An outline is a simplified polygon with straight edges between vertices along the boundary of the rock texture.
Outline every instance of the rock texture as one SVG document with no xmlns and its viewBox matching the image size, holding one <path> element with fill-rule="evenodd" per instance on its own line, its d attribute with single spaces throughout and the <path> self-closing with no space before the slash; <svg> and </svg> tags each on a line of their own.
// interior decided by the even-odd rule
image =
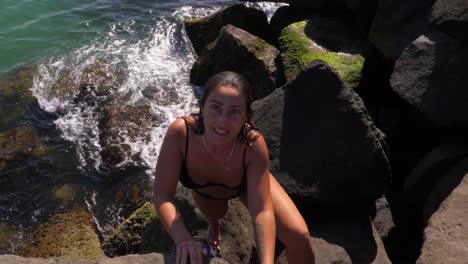
<svg viewBox="0 0 468 264">
<path fill-rule="evenodd" d="M 441 33 L 435 32 L 426 35 L 422 35 L 407 47 L 395 64 L 394 70 L 390 80 L 393 90 L 398 93 L 401 97 L 428 117 L 433 122 L 438 126 L 468 126 L 468 119 L 464 117 L 468 115 L 468 91 L 465 87 L 468 82 L 468 76 L 464 74 L 465 70 L 468 66 L 468 49 L 456 41 Z"/>
<path fill-rule="evenodd" d="M 367 207 L 380 197 L 390 180 L 390 170 L 388 160 L 384 152 L 383 134 L 373 124 L 364 107 L 362 100 L 350 89 L 344 86 L 337 73 L 323 62 L 315 61 L 282 89 L 277 90 L 269 96 L 254 103 L 254 124 L 258 126 L 264 135 L 269 147 L 271 169 L 297 204 L 327 208 L 339 208 Z"/>
<path fill-rule="evenodd" d="M 270 40 L 270 27 L 269 27 L 266 15 L 262 11 L 252 8 L 247 7 L 242 4 L 238 4 L 223 9 L 207 17 L 185 20 L 184 23 L 186 32 L 191 41 L 195 51 L 199 55 L 205 47 L 216 39 L 221 28 L 229 24 L 240 28 L 268 41 Z"/>
<path fill-rule="evenodd" d="M 430 23 L 434 26 L 441 31 L 459 40 L 464 42 L 468 41 L 468 37 L 466 33 L 468 26 L 468 3 L 464 0 L 437 0 L 433 6 L 432 11 Z"/>
<path fill-rule="evenodd" d="M 102 258 L 104 254 L 100 246 L 100 241 L 96 232 L 96 228 L 88 212 L 82 210 L 69 213 L 54 215 L 46 224 L 41 226 L 35 234 L 30 242 L 26 244 L 24 248 L 20 250 L 20 255 L 30 257 L 40 257 L 44 258 L 51 257 L 62 257 L 72 259 L 81 259 L 98 260 Z"/>
<path fill-rule="evenodd" d="M 468 211 L 468 159 L 465 159 L 461 165 L 464 170 L 459 171 L 458 176 L 461 172 L 465 175 L 460 183 L 448 196 L 442 203 L 435 213 L 431 216 L 428 225 L 424 231 L 424 242 L 421 250 L 421 254 L 416 263 L 420 264 L 431 263 L 461 263 L 462 260 L 468 259 L 468 227 L 467 223 Z M 438 196 L 437 192 L 441 189 L 447 189 L 446 182 L 442 182 L 439 186 L 434 189 L 433 195 Z M 447 176 L 452 176 L 452 183 L 454 175 L 449 173 Z"/>
<path fill-rule="evenodd" d="M 253 89 L 253 94 L 255 99 L 261 98 L 272 92 L 279 84 L 275 60 L 279 52 L 276 48 L 270 45 L 263 40 L 239 28 L 229 25 L 222 28 L 217 39 L 204 50 L 193 66 L 190 73 L 190 82 L 197 85 L 204 85 L 210 77 L 219 72 L 228 70 L 237 72 L 245 76 L 249 81 Z"/>
</svg>

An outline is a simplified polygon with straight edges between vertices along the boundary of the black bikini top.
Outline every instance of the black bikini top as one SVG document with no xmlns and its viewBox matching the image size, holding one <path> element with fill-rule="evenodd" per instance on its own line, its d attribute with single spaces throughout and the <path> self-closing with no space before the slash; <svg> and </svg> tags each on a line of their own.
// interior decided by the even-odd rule
<svg viewBox="0 0 468 264">
<path fill-rule="evenodd" d="M 187 164 L 188 149 L 189 137 L 189 126 L 187 120 L 183 117 L 186 127 L 187 133 L 186 137 L 185 150 L 185 157 L 182 166 L 180 175 L 179 180 L 182 184 L 184 186 L 189 189 L 193 189 L 196 193 L 205 198 L 216 200 L 228 200 L 237 197 L 244 192 L 245 192 L 247 183 L 246 180 L 246 174 L 245 159 L 246 151 L 247 147 L 244 148 L 243 159 L 244 172 L 242 178 L 241 182 L 237 186 L 231 187 L 221 183 L 208 182 L 208 183 L 202 185 L 197 183 L 192 180 L 188 173 Z M 227 189 L 232 190 L 238 190 L 238 192 L 232 196 L 227 198 L 222 198 L 214 197 L 205 193 L 199 191 L 198 189 L 204 188 L 210 186 L 220 186 Z"/>
</svg>

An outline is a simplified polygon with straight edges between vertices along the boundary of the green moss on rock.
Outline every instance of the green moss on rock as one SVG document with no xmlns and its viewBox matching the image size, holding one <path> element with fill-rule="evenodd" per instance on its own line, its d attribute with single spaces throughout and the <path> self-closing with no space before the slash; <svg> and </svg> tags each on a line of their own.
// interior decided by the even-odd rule
<svg viewBox="0 0 468 264">
<path fill-rule="evenodd" d="M 115 230 L 103 243 L 103 249 L 108 256 L 118 256 L 135 253 L 166 252 L 171 249 L 173 245 L 171 240 L 160 222 L 157 214 L 152 203 L 146 202 L 143 206 L 138 209 Z"/>
<path fill-rule="evenodd" d="M 89 213 L 83 210 L 70 213 L 54 215 L 46 224 L 40 226 L 40 227 L 33 237 L 31 241 L 27 242 L 25 247 L 19 250 L 19 255 L 27 257 L 40 257 L 44 258 L 53 257 L 60 257 L 72 259 L 79 259 L 100 260 L 104 255 L 100 246 L 100 242 L 93 222 Z"/>
<path fill-rule="evenodd" d="M 282 51 L 281 56 L 284 68 L 286 80 L 293 80 L 297 74 L 311 62 L 314 60 L 321 60 L 325 62 L 330 66 L 336 69 L 342 79 L 349 87 L 354 88 L 358 86 L 361 76 L 362 69 L 364 64 L 364 59 L 362 55 L 358 54 L 347 54 L 339 52 L 332 52 L 320 46 L 310 39 L 304 32 L 304 30 L 307 24 L 307 21 L 303 21 L 294 23 L 283 29 L 279 38 L 279 44 Z"/>
</svg>

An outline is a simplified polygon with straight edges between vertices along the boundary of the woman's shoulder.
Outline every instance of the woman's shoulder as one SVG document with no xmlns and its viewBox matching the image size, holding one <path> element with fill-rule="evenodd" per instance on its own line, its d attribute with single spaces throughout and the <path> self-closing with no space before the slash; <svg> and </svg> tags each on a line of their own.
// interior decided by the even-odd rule
<svg viewBox="0 0 468 264">
<path fill-rule="evenodd" d="M 257 131 L 252 132 L 256 134 L 252 135 L 253 139 L 251 143 L 247 145 L 246 153 L 247 159 L 247 160 L 251 160 L 258 161 L 259 159 L 264 160 L 264 159 L 268 159 L 268 149 L 267 144 L 264 137 L 260 132 L 261 131 L 255 130 Z"/>
<path fill-rule="evenodd" d="M 183 119 L 186 117 L 181 117 L 179 118 L 178 118 L 171 123 L 167 129 L 166 136 L 174 137 L 180 139 L 185 138 L 187 132 L 186 131 L 186 126 L 185 122 L 187 122 Z"/>
</svg>

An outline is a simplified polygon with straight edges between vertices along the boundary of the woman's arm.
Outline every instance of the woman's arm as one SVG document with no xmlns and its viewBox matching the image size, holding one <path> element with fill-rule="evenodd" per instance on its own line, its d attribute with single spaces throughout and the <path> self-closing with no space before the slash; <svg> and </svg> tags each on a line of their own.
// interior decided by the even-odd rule
<svg viewBox="0 0 468 264">
<path fill-rule="evenodd" d="M 177 187 L 181 167 L 182 157 L 182 146 L 181 142 L 184 143 L 184 134 L 185 126 L 182 119 L 178 119 L 169 126 L 167 131 L 160 151 L 156 168 L 153 190 L 153 196 L 152 201 L 157 211 L 161 221 L 172 238 L 176 243 L 181 240 L 187 239 L 191 239 L 190 234 L 186 228 L 174 203 L 174 198 Z"/>
<path fill-rule="evenodd" d="M 249 150 L 247 156 L 247 177 L 248 181 L 247 194 L 248 206 L 254 227 L 257 249 L 260 261 L 260 263 L 274 263 L 274 252 L 276 235 L 275 220 L 274 212 L 271 198 L 269 172 L 269 162 L 267 146 L 264 138 L 260 136 Z"/>
</svg>

